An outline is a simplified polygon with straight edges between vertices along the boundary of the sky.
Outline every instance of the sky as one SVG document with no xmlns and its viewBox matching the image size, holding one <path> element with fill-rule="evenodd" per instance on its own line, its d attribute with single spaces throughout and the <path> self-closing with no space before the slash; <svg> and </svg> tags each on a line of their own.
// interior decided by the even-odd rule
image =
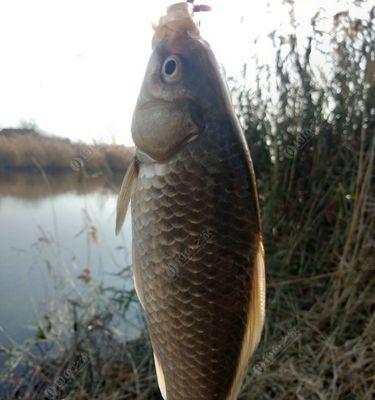
<svg viewBox="0 0 375 400">
<path fill-rule="evenodd" d="M 173 1 L 155 0 L 0 0 L 0 128 L 18 126 L 22 123 L 35 123 L 43 132 L 90 143 L 97 141 L 132 145 L 130 129 L 132 114 L 151 51 L 152 25 Z M 227 76 L 240 76 L 244 65 L 255 53 L 266 61 L 271 55 L 270 42 L 265 39 L 273 29 L 289 30 L 290 0 L 255 1 L 243 0 L 201 0 L 213 7 L 213 11 L 199 16 L 202 34 L 210 43 L 220 63 L 224 66 Z M 298 22 L 301 36 L 309 33 L 309 20 L 320 6 L 325 7 L 327 14 L 332 15 L 348 2 L 344 0 L 297 0 L 295 10 L 295 17 Z M 255 38 L 261 38 L 255 46 Z"/>
</svg>

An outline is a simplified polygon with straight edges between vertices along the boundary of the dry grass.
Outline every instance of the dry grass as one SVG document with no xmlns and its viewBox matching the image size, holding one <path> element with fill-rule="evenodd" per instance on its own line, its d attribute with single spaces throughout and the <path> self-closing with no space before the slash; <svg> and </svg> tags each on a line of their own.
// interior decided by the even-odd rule
<svg viewBox="0 0 375 400">
<path fill-rule="evenodd" d="M 323 264 L 328 272 L 315 274 L 313 269 L 297 276 L 285 270 L 283 250 L 278 242 L 279 251 L 271 255 L 272 263 L 277 258 L 280 269 L 269 270 L 268 309 L 266 328 L 263 342 L 250 371 L 241 399 L 281 399 L 338 400 L 373 399 L 375 394 L 374 370 L 375 366 L 374 357 L 375 319 L 373 314 L 375 283 L 374 277 L 375 267 L 375 241 L 373 235 L 375 228 L 375 200 L 370 186 L 374 167 L 375 139 L 372 137 L 370 148 L 365 152 L 359 152 L 358 171 L 352 177 L 356 184 L 357 199 L 342 224 L 342 229 L 334 229 L 331 235 L 315 239 L 321 244 L 321 251 L 317 253 L 316 262 Z M 301 243 L 292 250 L 301 258 L 305 243 Z M 275 242 L 276 238 L 268 237 L 269 241 Z M 308 240 L 308 234 L 302 240 Z M 323 209 L 323 213 L 329 210 Z"/>
<path fill-rule="evenodd" d="M 90 145 L 79 143 L 73 143 L 66 139 L 62 139 L 44 136 L 33 129 L 3 129 L 0 133 L 0 170 L 19 170 L 28 171 L 38 169 L 38 165 L 46 171 L 71 171 L 73 166 L 74 171 L 84 170 L 89 173 L 95 173 L 100 172 L 107 173 L 123 173 L 126 168 L 133 153 L 133 149 L 122 146 L 100 144 Z"/>
</svg>

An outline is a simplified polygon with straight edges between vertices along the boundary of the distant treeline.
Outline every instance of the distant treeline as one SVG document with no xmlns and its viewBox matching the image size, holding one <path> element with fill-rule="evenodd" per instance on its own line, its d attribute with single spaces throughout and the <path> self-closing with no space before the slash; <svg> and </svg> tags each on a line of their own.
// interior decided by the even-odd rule
<svg viewBox="0 0 375 400">
<path fill-rule="evenodd" d="M 80 173 L 119 173 L 125 171 L 134 149 L 118 145 L 98 144 L 91 145 L 80 143 L 74 143 L 69 140 L 45 135 L 40 133 L 36 128 L 11 128 L 0 130 L 0 171 L 9 171 L 13 170 L 22 171 L 31 171 L 41 169 L 48 171 L 61 171 L 68 170 Z"/>
</svg>

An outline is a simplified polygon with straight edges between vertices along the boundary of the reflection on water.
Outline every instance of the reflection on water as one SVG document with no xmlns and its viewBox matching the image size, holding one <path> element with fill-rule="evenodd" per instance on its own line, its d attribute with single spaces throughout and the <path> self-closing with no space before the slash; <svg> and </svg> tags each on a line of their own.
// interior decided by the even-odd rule
<svg viewBox="0 0 375 400">
<path fill-rule="evenodd" d="M 61 172 L 49 173 L 45 175 L 32 173 L 24 173 L 18 172 L 2 173 L 0 169 L 0 197 L 9 196 L 25 199 L 44 199 L 48 197 L 59 195 L 65 193 L 75 193 L 79 195 L 87 194 L 95 192 L 106 193 L 115 193 L 119 190 L 123 176 L 119 175 L 115 175 L 109 178 L 102 174 L 91 175 L 83 178 L 82 174 Z"/>
<path fill-rule="evenodd" d="M 112 275 L 131 263 L 131 231 L 129 217 L 120 236 L 115 236 L 115 216 L 116 194 L 120 180 L 110 181 L 101 176 L 83 181 L 74 173 L 48 175 L 48 179 L 28 174 L 20 174 L 0 175 L 0 330 L 0 343 L 7 344 L 6 334 L 19 342 L 31 336 L 30 324 L 42 317 L 48 302 L 53 296 L 49 275 L 53 269 L 66 269 L 62 271 L 53 271 L 79 282 L 78 276 L 84 274 L 84 269 L 89 268 L 94 279 L 103 281 L 105 285 L 110 285 L 122 287 L 132 285 L 131 281 L 120 280 Z M 129 335 L 137 335 L 136 328 L 132 327 L 133 331 Z"/>
</svg>

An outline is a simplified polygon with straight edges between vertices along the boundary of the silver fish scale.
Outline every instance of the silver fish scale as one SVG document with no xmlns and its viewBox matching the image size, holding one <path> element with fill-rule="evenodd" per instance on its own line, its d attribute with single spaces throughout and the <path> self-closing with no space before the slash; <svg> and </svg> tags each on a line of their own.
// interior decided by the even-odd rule
<svg viewBox="0 0 375 400">
<path fill-rule="evenodd" d="M 163 369 L 169 400 L 195 400 L 226 399 L 232 384 L 239 357 L 247 319 L 253 266 L 258 248 L 260 232 L 254 178 L 249 171 L 247 154 L 242 143 L 234 134 L 232 126 L 224 121 L 220 128 L 210 127 L 195 141 L 188 145 L 166 164 L 141 164 L 137 184 L 132 199 L 133 236 L 138 262 L 134 266 L 139 274 L 143 301 L 153 347 Z"/>
</svg>

